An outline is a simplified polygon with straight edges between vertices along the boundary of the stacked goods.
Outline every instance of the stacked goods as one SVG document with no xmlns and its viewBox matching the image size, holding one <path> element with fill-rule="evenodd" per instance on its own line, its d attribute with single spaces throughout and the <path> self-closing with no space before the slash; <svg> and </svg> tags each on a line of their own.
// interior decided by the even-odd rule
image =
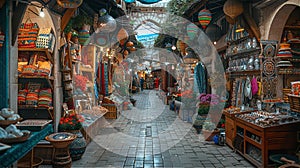
<svg viewBox="0 0 300 168">
<path fill-rule="evenodd" d="M 39 95 L 39 91 L 37 90 L 32 90 L 34 91 L 29 91 L 26 97 L 26 105 L 34 105 L 34 106 L 38 105 L 38 103 L 39 97 L 38 99 Z"/>
<path fill-rule="evenodd" d="M 277 57 L 280 58 L 292 58 L 291 47 L 290 49 L 290 44 L 286 43 L 281 43 L 280 46 L 279 53 L 278 51 Z"/>
<path fill-rule="evenodd" d="M 55 39 L 54 36 L 51 32 L 51 28 L 42 28 L 44 29 L 40 29 L 39 32 L 36 43 L 36 48 L 46 48 L 51 50 L 52 51 L 53 51 Z"/>
<path fill-rule="evenodd" d="M 19 30 L 18 37 L 18 47 L 21 48 L 36 48 L 36 44 L 35 44 L 37 39 L 39 28 L 37 24 L 38 23 L 22 23 Z"/>
<path fill-rule="evenodd" d="M 48 108 L 52 106 L 52 90 L 49 88 L 44 88 L 46 89 L 41 89 L 39 93 L 38 104 L 39 107 L 44 107 Z"/>
<path fill-rule="evenodd" d="M 28 91 L 27 89 L 22 89 L 24 90 L 19 90 L 18 95 L 18 104 L 21 105 L 25 105 L 26 103 L 26 98 Z"/>
</svg>

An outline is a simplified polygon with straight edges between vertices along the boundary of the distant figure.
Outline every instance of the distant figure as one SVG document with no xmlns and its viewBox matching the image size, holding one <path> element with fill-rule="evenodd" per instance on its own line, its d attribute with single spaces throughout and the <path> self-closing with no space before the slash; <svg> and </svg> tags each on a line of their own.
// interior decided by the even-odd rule
<svg viewBox="0 0 300 168">
<path fill-rule="evenodd" d="M 158 88 L 159 86 L 159 80 L 161 80 L 157 77 L 156 77 L 154 82 L 155 88 Z"/>
<path fill-rule="evenodd" d="M 141 91 L 143 91 L 144 79 L 142 78 L 140 78 L 140 81 Z"/>
</svg>

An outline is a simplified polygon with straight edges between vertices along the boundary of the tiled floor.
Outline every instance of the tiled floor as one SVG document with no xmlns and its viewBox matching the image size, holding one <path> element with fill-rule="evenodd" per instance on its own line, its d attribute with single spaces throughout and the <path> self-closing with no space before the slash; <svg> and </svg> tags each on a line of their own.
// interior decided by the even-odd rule
<svg viewBox="0 0 300 168">
<path fill-rule="evenodd" d="M 161 99 L 157 96 L 159 92 L 152 90 L 145 90 L 132 96 L 137 100 L 136 107 L 130 110 L 122 111 L 119 119 L 107 121 L 104 128 L 100 128 L 99 133 L 88 146 L 81 160 L 74 161 L 72 167 L 219 167 L 254 167 L 242 157 L 234 152 L 228 146 L 219 146 L 212 143 L 204 141 L 201 135 L 197 134 L 195 130 L 192 128 L 190 123 L 182 122 L 174 111 L 170 111 L 168 106 L 164 105 Z"/>
</svg>

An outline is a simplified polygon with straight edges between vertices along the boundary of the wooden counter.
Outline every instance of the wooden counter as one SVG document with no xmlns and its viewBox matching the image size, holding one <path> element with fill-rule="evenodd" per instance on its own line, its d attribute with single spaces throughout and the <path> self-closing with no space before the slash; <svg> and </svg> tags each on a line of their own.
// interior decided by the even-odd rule
<svg viewBox="0 0 300 168">
<path fill-rule="evenodd" d="M 278 124 L 273 126 L 263 127 L 257 125 L 246 121 L 239 118 L 234 117 L 233 124 L 235 127 L 235 131 L 232 131 L 235 138 L 235 144 L 232 143 L 233 147 L 242 155 L 253 164 L 258 167 L 266 167 L 270 166 L 270 162 L 269 157 L 271 154 L 286 153 L 290 153 L 290 154 L 294 153 L 298 145 L 297 142 L 297 131 L 299 131 L 300 125 L 300 121 L 287 123 Z M 231 136 L 229 133 L 229 137 Z"/>
</svg>

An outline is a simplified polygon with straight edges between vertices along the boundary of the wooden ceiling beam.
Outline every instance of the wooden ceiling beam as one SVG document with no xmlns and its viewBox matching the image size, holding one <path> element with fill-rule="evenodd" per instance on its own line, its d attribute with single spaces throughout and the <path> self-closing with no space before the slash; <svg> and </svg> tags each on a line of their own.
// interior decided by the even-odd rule
<svg viewBox="0 0 300 168">
<path fill-rule="evenodd" d="M 202 0 L 198 3 L 194 5 L 196 6 L 191 6 L 191 8 L 185 11 L 187 12 L 184 13 L 184 17 L 185 15 L 187 19 L 188 18 L 192 17 L 194 13 L 198 12 L 208 1 L 209 0 Z"/>
<path fill-rule="evenodd" d="M 254 19 L 251 16 L 248 11 L 249 10 L 244 10 L 243 15 L 244 18 L 250 28 L 254 35 L 257 40 L 260 41 L 261 35 L 259 28 L 256 23 Z"/>
<path fill-rule="evenodd" d="M 61 29 L 63 32 L 66 27 L 69 21 L 75 12 L 77 8 L 68 8 L 64 14 L 61 20 Z"/>
</svg>

